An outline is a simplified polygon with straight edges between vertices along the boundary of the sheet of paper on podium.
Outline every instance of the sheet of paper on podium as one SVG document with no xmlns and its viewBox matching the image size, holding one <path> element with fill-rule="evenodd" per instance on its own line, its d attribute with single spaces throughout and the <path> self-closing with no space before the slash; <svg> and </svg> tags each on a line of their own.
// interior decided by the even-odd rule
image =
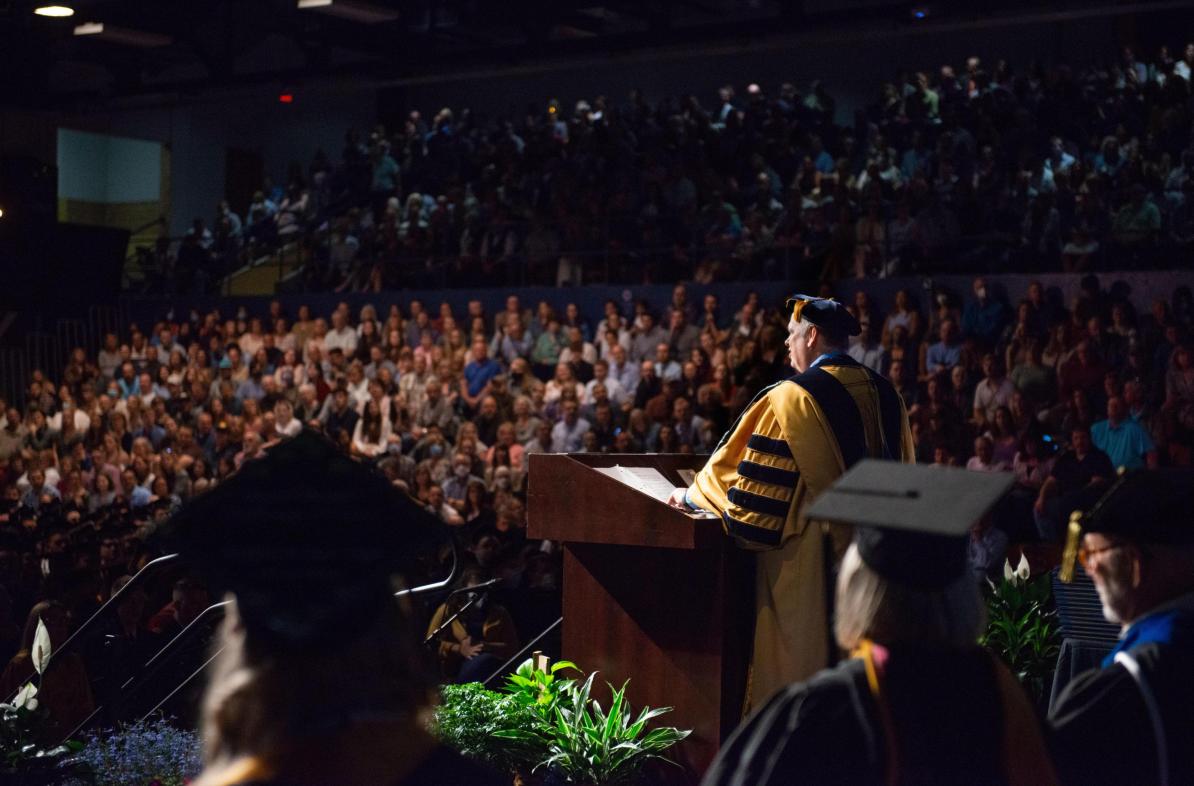
<svg viewBox="0 0 1194 786">
<path fill-rule="evenodd" d="M 657 500 L 666 503 L 677 486 L 654 467 L 627 467 L 619 465 L 611 467 L 595 468 L 600 472 Z"/>
</svg>

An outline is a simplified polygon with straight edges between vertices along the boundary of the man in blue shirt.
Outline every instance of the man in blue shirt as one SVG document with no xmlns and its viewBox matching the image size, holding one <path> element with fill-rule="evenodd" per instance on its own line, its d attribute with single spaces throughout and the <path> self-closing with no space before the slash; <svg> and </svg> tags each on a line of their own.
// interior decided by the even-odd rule
<svg viewBox="0 0 1194 786">
<path fill-rule="evenodd" d="M 1092 439 L 1096 447 L 1108 454 L 1114 467 L 1131 470 L 1157 466 L 1157 452 L 1149 434 L 1140 422 L 1128 416 L 1126 405 L 1121 397 L 1113 396 L 1107 402 L 1107 419 L 1094 424 L 1091 430 Z"/>
<path fill-rule="evenodd" d="M 243 403 L 244 400 L 250 398 L 257 400 L 262 399 L 265 395 L 265 391 L 262 385 L 262 380 L 263 370 L 259 364 L 255 362 L 251 364 L 249 376 L 238 387 L 235 394 L 236 399 L 238 403 Z"/>
<path fill-rule="evenodd" d="M 958 331 L 956 323 L 950 318 L 942 321 L 939 331 L 939 342 L 931 345 L 927 348 L 925 360 L 925 372 L 926 378 L 942 373 L 947 372 L 960 361 L 962 348 L 958 338 Z"/>
<path fill-rule="evenodd" d="M 501 367 L 499 363 L 488 356 L 488 347 L 483 337 L 479 336 L 473 340 L 471 351 L 471 359 L 464 369 L 460 392 L 466 406 L 470 411 L 476 408 L 480 400 L 489 391 L 489 384 L 493 377 L 501 372 Z"/>
</svg>

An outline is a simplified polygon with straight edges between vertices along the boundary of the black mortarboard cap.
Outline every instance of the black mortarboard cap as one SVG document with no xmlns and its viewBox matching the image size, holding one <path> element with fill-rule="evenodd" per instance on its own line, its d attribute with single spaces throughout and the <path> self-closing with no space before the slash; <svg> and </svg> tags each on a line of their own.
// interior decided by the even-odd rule
<svg viewBox="0 0 1194 786">
<path fill-rule="evenodd" d="M 795 294 L 786 300 L 785 307 L 788 313 L 797 321 L 804 319 L 820 328 L 836 339 L 859 335 L 862 330 L 859 322 L 846 306 L 833 299 L 827 298 L 820 298 L 802 294 Z"/>
<path fill-rule="evenodd" d="M 306 429 L 298 435 L 269 448 L 263 457 L 246 461 L 232 477 L 192 500 L 164 524 L 159 536 L 164 547 L 176 551 L 210 583 L 212 589 L 232 592 L 250 639 L 275 649 L 332 645 L 364 631 L 392 600 L 392 577 L 412 568 L 419 556 L 447 537 L 442 523 L 371 468 L 343 454 L 331 441 Z"/>
<path fill-rule="evenodd" d="M 1169 468 L 1152 470 L 1144 469 L 1124 472 L 1088 512 L 1074 511 L 1071 517 L 1061 572 L 1063 580 L 1071 580 L 1081 537 L 1087 531 L 1144 543 L 1166 545 L 1194 545 L 1194 526 L 1191 522 L 1191 513 L 1194 509 L 1194 469 Z"/>
<path fill-rule="evenodd" d="M 1102 498 L 1084 522 L 1084 531 L 1122 537 L 1144 543 L 1181 545 L 1194 543 L 1194 527 L 1191 523 L 1191 514 L 1194 510 L 1194 469 L 1168 469 L 1146 470 L 1142 469 L 1125 473 Z"/>
<path fill-rule="evenodd" d="M 854 541 L 864 562 L 887 580 L 920 589 L 941 589 L 963 575 L 967 569 L 969 529 L 997 503 L 1015 481 L 1011 473 L 990 473 L 868 459 L 858 463 L 812 503 L 806 515 L 812 519 L 855 525 Z"/>
</svg>

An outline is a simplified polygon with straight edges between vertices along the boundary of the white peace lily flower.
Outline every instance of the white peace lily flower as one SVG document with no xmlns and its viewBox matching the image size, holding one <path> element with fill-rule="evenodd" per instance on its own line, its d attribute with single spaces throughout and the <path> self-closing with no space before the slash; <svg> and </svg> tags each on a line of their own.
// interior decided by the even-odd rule
<svg viewBox="0 0 1194 786">
<path fill-rule="evenodd" d="M 36 686 L 31 682 L 20 689 L 13 701 L 13 706 L 19 709 L 24 708 L 31 710 L 37 709 L 37 702 L 36 698 L 37 690 Z"/>
<path fill-rule="evenodd" d="M 51 642 L 48 630 L 43 620 L 39 618 L 38 624 L 33 642 L 32 651 L 32 659 L 35 670 L 39 675 L 44 673 L 44 670 L 49 661 L 51 653 Z"/>
<path fill-rule="evenodd" d="M 1004 579 L 1009 582 L 1013 580 L 1015 573 L 1012 568 L 1009 561 L 1006 558 L 1005 561 L 1003 572 Z"/>
<path fill-rule="evenodd" d="M 1016 576 L 1022 581 L 1026 581 L 1030 578 L 1031 572 L 1030 567 L 1025 555 L 1022 553 L 1020 560 L 1015 571 Z"/>
</svg>

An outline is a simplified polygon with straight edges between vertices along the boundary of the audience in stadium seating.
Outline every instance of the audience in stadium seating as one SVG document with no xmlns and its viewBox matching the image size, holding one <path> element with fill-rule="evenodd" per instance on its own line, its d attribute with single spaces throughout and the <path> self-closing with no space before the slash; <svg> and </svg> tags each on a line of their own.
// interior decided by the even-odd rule
<svg viewBox="0 0 1194 786">
<path fill-rule="evenodd" d="M 507 579 L 495 602 L 510 610 L 513 637 L 527 642 L 546 625 L 561 563 L 553 544 L 526 542 L 524 502 L 528 456 L 551 451 L 709 453 L 738 412 L 763 387 L 787 375 L 782 352 L 783 315 L 753 294 L 740 303 L 721 304 L 713 292 L 700 301 L 700 316 L 683 284 L 664 308 L 608 302 L 600 315 L 585 315 L 565 299 L 528 305 L 511 293 L 502 312 L 489 316 L 476 300 L 463 310 L 396 299 L 352 312 L 345 303 L 324 316 L 304 306 L 291 315 L 277 301 L 263 314 L 194 313 L 104 337 L 99 353 L 71 352 L 66 369 L 32 371 L 22 402 L 0 402 L 0 446 L 2 606 L 11 629 L 38 603 L 52 600 L 76 626 L 149 557 L 142 540 L 157 520 L 302 427 L 321 430 L 362 461 L 371 461 L 453 528 L 469 562 L 484 554 L 484 573 Z M 1051 292 L 1034 282 L 1013 309 L 997 285 L 979 277 L 966 294 L 935 288 L 924 305 L 906 290 L 882 304 L 860 292 L 848 299 L 866 330 L 849 352 L 893 378 L 909 406 L 920 461 L 1016 473 L 1015 520 L 1001 523 L 1003 534 L 980 533 L 985 540 L 1059 538 L 1070 510 L 1091 499 L 1121 466 L 1190 464 L 1194 429 L 1194 368 L 1191 351 L 1192 312 L 1188 288 L 1178 286 L 1167 301 L 1137 304 L 1119 281 L 1109 290 L 1091 275 L 1072 293 Z M 166 586 L 148 589 L 136 620 L 120 617 L 122 636 L 153 642 L 180 630 L 207 602 L 201 588 L 175 575 Z M 107 695 L 111 657 L 83 650 L 95 695 Z M 0 662 L 13 657 L 20 642 L 10 629 Z"/>
<path fill-rule="evenodd" d="M 1185 60 L 1146 62 L 1127 52 L 1098 66 L 986 63 L 972 56 L 960 70 L 946 64 L 937 73 L 902 71 L 875 87 L 876 100 L 842 125 L 834 115 L 835 102 L 819 82 L 803 98 L 789 82 L 770 95 L 755 85 L 742 96 L 725 86 L 710 107 L 698 95 L 672 96 L 650 103 L 637 91 L 621 101 L 604 95 L 578 102 L 570 113 L 556 101 L 516 118 L 442 109 L 430 125 L 417 110 L 398 126 L 349 133 L 337 163 L 321 149 L 307 166 L 292 162 L 285 188 L 264 186 L 247 208 L 245 227 L 225 202 L 220 204 L 210 230 L 199 220 L 178 247 L 164 287 L 216 287 L 222 275 L 289 243 L 307 264 L 294 284 L 313 290 L 376 291 L 402 286 L 475 286 L 626 281 L 868 277 L 939 270 L 1110 270 L 1179 265 L 1188 259 L 1194 237 L 1194 151 L 1189 119 L 1191 91 Z M 961 325 L 963 335 L 988 323 L 984 305 Z M 670 315 L 660 315 L 663 333 L 672 328 Z"/>
</svg>

